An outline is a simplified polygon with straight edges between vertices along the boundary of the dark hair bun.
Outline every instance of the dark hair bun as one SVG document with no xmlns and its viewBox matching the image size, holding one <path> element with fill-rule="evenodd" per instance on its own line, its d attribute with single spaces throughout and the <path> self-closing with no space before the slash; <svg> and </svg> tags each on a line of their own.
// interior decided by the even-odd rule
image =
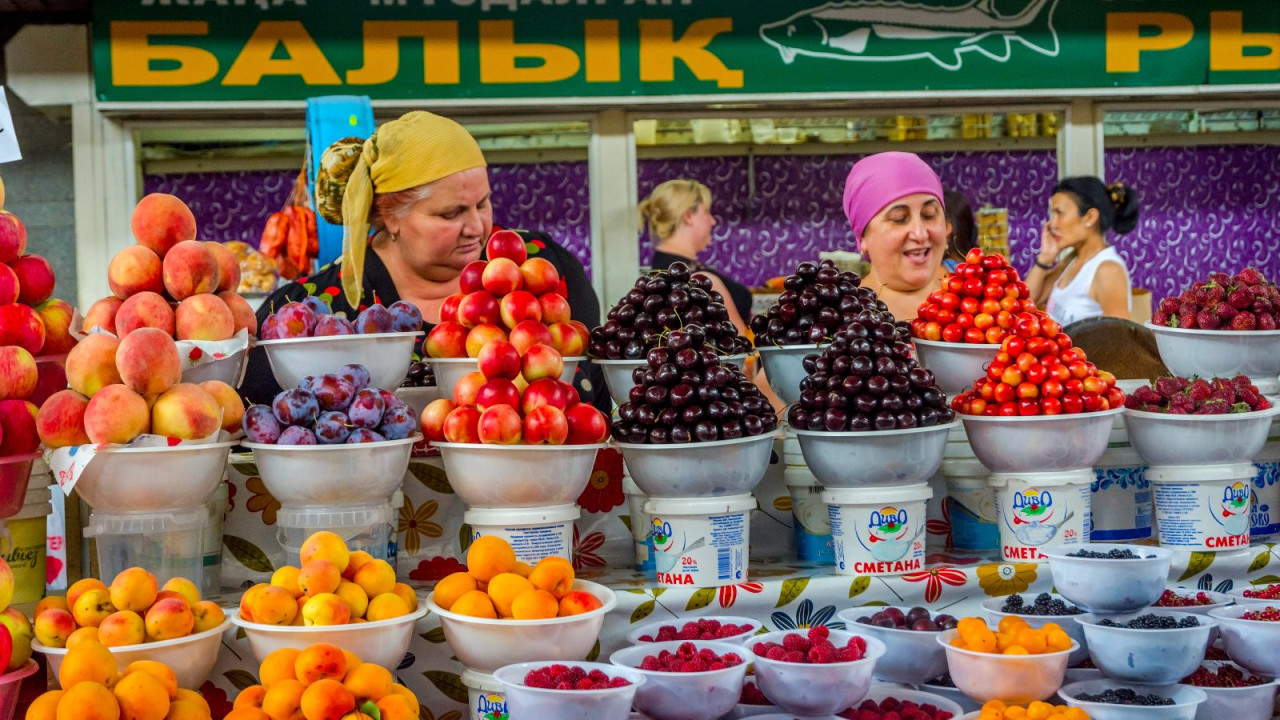
<svg viewBox="0 0 1280 720">
<path fill-rule="evenodd" d="M 1137 225 L 1140 213 L 1139 206 L 1139 199 L 1137 193 L 1133 188 L 1122 183 L 1117 182 L 1107 186 L 1114 209 L 1113 229 L 1118 233 L 1126 233 L 1132 231 Z"/>
</svg>

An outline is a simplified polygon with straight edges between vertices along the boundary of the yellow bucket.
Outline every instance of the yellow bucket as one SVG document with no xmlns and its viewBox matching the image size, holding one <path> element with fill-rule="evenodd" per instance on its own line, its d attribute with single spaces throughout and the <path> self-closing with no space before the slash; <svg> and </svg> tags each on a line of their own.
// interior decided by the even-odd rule
<svg viewBox="0 0 1280 720">
<path fill-rule="evenodd" d="M 4 530 L 0 534 L 0 554 L 7 562 L 14 576 L 15 590 L 12 604 L 34 603 L 45 595 L 46 575 L 46 522 L 48 515 L 52 512 L 50 486 L 28 488 L 24 498 L 24 505 L 19 513 L 3 521 Z"/>
</svg>

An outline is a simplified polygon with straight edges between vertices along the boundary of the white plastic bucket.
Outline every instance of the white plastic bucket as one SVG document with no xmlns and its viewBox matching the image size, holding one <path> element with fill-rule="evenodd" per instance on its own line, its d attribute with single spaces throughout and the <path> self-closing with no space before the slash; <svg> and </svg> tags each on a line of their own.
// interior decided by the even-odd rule
<svg viewBox="0 0 1280 720">
<path fill-rule="evenodd" d="M 510 543 L 519 561 L 532 565 L 549 556 L 556 556 L 571 560 L 572 540 L 574 522 L 581 516 L 578 505 L 559 505 L 549 507 L 504 509 L 474 508 L 464 512 L 464 520 L 470 528 L 473 540 L 483 536 L 498 536 Z"/>
<path fill-rule="evenodd" d="M 652 546 L 650 540 L 651 529 L 650 518 L 643 508 L 647 497 L 634 482 L 624 467 L 623 484 L 624 492 L 628 501 L 630 525 L 634 548 L 635 558 L 635 570 L 642 572 L 653 572 L 655 567 L 654 563 Z"/>
<path fill-rule="evenodd" d="M 117 514 L 94 512 L 83 532 L 84 536 L 95 540 L 98 571 L 94 576 L 114 578 L 120 571 L 137 566 L 148 568 L 161 584 L 175 577 L 184 577 L 203 589 L 204 533 L 208 523 L 208 510 L 203 504 L 193 508 L 158 512 Z"/>
<path fill-rule="evenodd" d="M 1213 551 L 1234 550 L 1247 547 L 1250 543 L 1251 485 L 1256 469 L 1251 463 L 1198 467 L 1150 467 L 1146 475 L 1154 486 L 1155 506 L 1160 546 L 1179 550 Z"/>
<path fill-rule="evenodd" d="M 826 563 L 834 562 L 835 552 L 827 505 L 822 498 L 823 487 L 806 467 L 788 465 L 784 470 L 784 482 L 790 494 L 793 528 L 799 560 Z"/>
<path fill-rule="evenodd" d="M 14 594 L 10 604 L 35 603 L 45 595 L 47 538 L 46 520 L 52 509 L 51 500 L 52 495 L 50 486 L 30 486 L 25 494 L 23 508 L 15 515 L 5 519 L 2 523 L 4 530 L 0 538 L 0 553 L 11 569 L 14 581 Z"/>
<path fill-rule="evenodd" d="M 469 702 L 467 720 L 490 720 L 509 717 L 502 683 L 493 675 L 482 673 L 465 668 L 460 677 L 461 681 L 468 690 Z"/>
<path fill-rule="evenodd" d="M 225 478 L 213 491 L 205 504 L 208 515 L 208 520 L 203 537 L 203 583 L 200 589 L 201 599 L 218 600 L 221 595 L 221 566 L 223 543 L 223 518 L 229 507 L 229 487 Z"/>
<path fill-rule="evenodd" d="M 1256 473 L 1253 479 L 1253 503 L 1251 513 L 1251 540 L 1265 539 L 1280 533 L 1280 417 L 1273 424 L 1266 444 L 1255 461 Z"/>
<path fill-rule="evenodd" d="M 1149 480 L 1145 476 L 1146 464 L 1129 442 L 1126 428 L 1118 417 L 1119 426 L 1113 429 L 1107 449 L 1094 467 L 1095 478 L 1091 486 L 1093 527 L 1090 539 L 1095 542 L 1128 542 L 1150 538 L 1152 533 L 1153 498 Z"/>
<path fill-rule="evenodd" d="M 1006 561 L 1043 562 L 1047 559 L 1042 551 L 1045 547 L 1087 544 L 1091 536 L 1091 487 L 1094 477 L 1092 468 L 1058 472 L 991 475 L 988 482 L 995 490 L 1002 556 Z"/>
<path fill-rule="evenodd" d="M 990 472 L 975 458 L 957 458 L 943 459 L 941 470 L 946 482 L 946 496 L 944 500 L 951 536 L 951 547 L 957 549 L 982 551 L 997 550 L 1000 540 L 994 489 L 988 483 Z"/>
<path fill-rule="evenodd" d="M 748 581 L 750 513 L 758 504 L 752 494 L 713 498 L 650 498 L 644 505 L 644 511 L 650 515 L 651 541 L 654 553 L 656 579 L 659 585 L 703 588 L 737 584 Z"/>
<path fill-rule="evenodd" d="M 923 569 L 926 539 L 926 502 L 934 493 L 926 483 L 901 488 L 883 489 L 828 489 L 822 492 L 822 500 L 827 503 L 834 544 L 834 562 L 837 574 L 846 575 L 897 575 Z"/>
<path fill-rule="evenodd" d="M 331 531 L 343 539 L 350 550 L 368 552 L 372 557 L 394 563 L 394 558 L 389 551 L 394 533 L 396 515 L 390 503 L 372 505 L 323 508 L 310 507 L 304 508 L 281 507 L 277 514 L 277 538 L 285 554 L 285 563 L 296 566 L 300 564 L 300 551 L 304 541 L 316 532 Z"/>
</svg>

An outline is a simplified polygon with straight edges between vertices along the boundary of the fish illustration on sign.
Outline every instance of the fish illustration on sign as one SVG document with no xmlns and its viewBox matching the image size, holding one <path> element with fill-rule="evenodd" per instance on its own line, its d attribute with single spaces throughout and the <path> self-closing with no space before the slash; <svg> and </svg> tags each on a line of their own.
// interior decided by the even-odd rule
<svg viewBox="0 0 1280 720">
<path fill-rule="evenodd" d="M 992 0 L 975 0 L 965 5 L 947 8 L 897 0 L 847 0 L 827 4 L 797 13 L 783 20 L 762 26 L 759 32 L 764 41 L 778 49 L 784 62 L 790 64 L 797 55 L 851 61 L 894 62 L 925 58 L 948 70 L 960 70 L 964 53 L 974 51 L 999 62 L 1009 61 L 1014 41 L 1046 56 L 1055 57 L 1059 52 L 1058 37 L 1051 18 L 1059 0 L 1033 0 L 1019 13 L 1007 16 L 996 14 Z"/>
</svg>

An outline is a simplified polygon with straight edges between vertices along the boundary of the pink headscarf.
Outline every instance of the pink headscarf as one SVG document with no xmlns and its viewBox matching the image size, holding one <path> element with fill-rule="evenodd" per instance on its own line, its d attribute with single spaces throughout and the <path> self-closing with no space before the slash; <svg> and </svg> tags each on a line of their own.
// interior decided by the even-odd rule
<svg viewBox="0 0 1280 720">
<path fill-rule="evenodd" d="M 868 156 L 855 163 L 846 180 L 843 198 L 843 206 L 859 247 L 864 229 L 873 217 L 896 200 L 912 194 L 925 193 L 932 195 L 943 203 L 943 190 L 938 176 L 923 160 L 913 153 L 895 152 L 880 153 Z"/>
</svg>

